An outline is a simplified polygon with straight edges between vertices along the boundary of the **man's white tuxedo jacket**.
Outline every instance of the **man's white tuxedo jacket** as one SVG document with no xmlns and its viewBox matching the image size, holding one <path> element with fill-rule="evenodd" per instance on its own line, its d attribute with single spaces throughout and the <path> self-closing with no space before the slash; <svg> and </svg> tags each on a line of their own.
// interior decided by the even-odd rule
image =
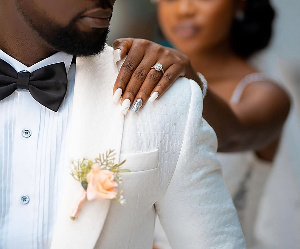
<svg viewBox="0 0 300 249">
<path fill-rule="evenodd" d="M 65 185 L 62 189 L 63 197 L 53 234 L 52 248 L 71 249 L 87 249 L 91 248 L 108 249 L 152 249 L 153 233 L 156 213 L 159 217 L 173 249 L 245 248 L 243 235 L 238 220 L 235 209 L 222 179 L 220 166 L 215 155 L 217 144 L 215 133 L 202 117 L 202 92 L 195 82 L 183 78 L 179 79 L 165 95 L 153 104 L 147 103 L 139 113 L 130 112 L 125 118 L 120 111 L 120 106 L 112 102 L 112 89 L 118 73 L 118 67 L 113 60 L 113 49 L 107 46 L 100 56 L 77 58 L 72 121 L 72 139 L 70 143 L 70 161 L 87 157 L 94 158 L 109 149 L 115 149 L 119 160 L 127 159 L 124 168 L 130 169 L 131 173 L 124 173 L 121 188 L 127 203 L 123 207 L 119 202 L 106 200 L 88 201 L 75 221 L 70 220 L 70 213 L 80 198 L 83 190 L 79 182 L 75 181 L 70 174 L 65 176 Z"/>
</svg>

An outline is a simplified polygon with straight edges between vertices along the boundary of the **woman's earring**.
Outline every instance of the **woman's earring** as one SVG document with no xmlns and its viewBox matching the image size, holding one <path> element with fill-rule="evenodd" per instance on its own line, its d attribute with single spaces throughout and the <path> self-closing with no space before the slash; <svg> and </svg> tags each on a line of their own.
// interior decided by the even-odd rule
<svg viewBox="0 0 300 249">
<path fill-rule="evenodd" d="M 238 10 L 237 12 L 236 10 L 235 16 L 236 20 L 241 22 L 245 19 L 245 15 L 244 11 L 240 10 Z"/>
</svg>

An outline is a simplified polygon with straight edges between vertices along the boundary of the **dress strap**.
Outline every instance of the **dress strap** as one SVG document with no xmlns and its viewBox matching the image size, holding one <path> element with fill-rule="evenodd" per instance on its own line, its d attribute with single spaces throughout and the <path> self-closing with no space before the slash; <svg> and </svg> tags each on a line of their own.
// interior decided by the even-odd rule
<svg viewBox="0 0 300 249">
<path fill-rule="evenodd" d="M 246 87 L 250 84 L 254 82 L 264 81 L 275 82 L 276 84 L 276 81 L 267 75 L 263 73 L 254 73 L 246 75 L 240 82 L 239 82 L 234 91 L 231 98 L 230 102 L 233 103 L 237 103 L 239 102 L 243 92 Z"/>
</svg>

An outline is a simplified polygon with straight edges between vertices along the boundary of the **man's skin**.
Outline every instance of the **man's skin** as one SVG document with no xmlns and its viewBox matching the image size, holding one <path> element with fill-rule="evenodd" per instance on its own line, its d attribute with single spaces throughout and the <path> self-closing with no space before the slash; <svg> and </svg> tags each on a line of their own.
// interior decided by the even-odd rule
<svg viewBox="0 0 300 249">
<path fill-rule="evenodd" d="M 102 47 L 97 46 L 89 52 L 85 52 L 76 51 L 76 46 L 93 43 L 101 43 L 101 38 L 97 42 L 96 37 L 105 35 L 107 31 L 115 0 L 101 0 L 97 1 L 91 0 L 88 1 L 84 0 L 32 0 L 28 1 L 24 0 L 2 0 L 0 8 L 0 27 L 1 31 L 0 44 L 0 48 L 6 53 L 28 66 L 32 65 L 58 51 L 62 51 L 80 55 L 87 55 L 99 52 Z M 76 33 L 77 40 L 71 39 L 74 44 L 73 52 L 58 46 L 52 40 L 55 32 L 65 28 L 70 28 L 70 24 Z"/>
</svg>

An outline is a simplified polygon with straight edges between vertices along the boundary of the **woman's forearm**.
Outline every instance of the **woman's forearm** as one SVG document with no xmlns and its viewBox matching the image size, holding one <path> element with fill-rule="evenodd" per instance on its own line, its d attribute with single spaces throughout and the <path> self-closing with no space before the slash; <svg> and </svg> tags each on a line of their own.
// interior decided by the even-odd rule
<svg viewBox="0 0 300 249">
<path fill-rule="evenodd" d="M 212 91 L 208 89 L 204 102 L 203 116 L 216 132 L 219 144 L 218 149 L 219 152 L 229 152 L 251 150 L 259 150 L 279 138 L 285 118 L 285 117 L 280 118 L 273 123 L 268 125 L 266 123 L 262 124 L 242 121 L 238 118 L 238 115 L 234 112 L 229 104 Z"/>
<path fill-rule="evenodd" d="M 206 120 L 214 129 L 218 138 L 218 151 L 223 152 L 227 151 L 231 151 L 235 149 L 237 141 L 236 141 L 239 136 L 241 125 L 238 119 L 227 103 L 220 97 L 210 90 L 208 90 L 204 101 L 203 116 Z"/>
</svg>

